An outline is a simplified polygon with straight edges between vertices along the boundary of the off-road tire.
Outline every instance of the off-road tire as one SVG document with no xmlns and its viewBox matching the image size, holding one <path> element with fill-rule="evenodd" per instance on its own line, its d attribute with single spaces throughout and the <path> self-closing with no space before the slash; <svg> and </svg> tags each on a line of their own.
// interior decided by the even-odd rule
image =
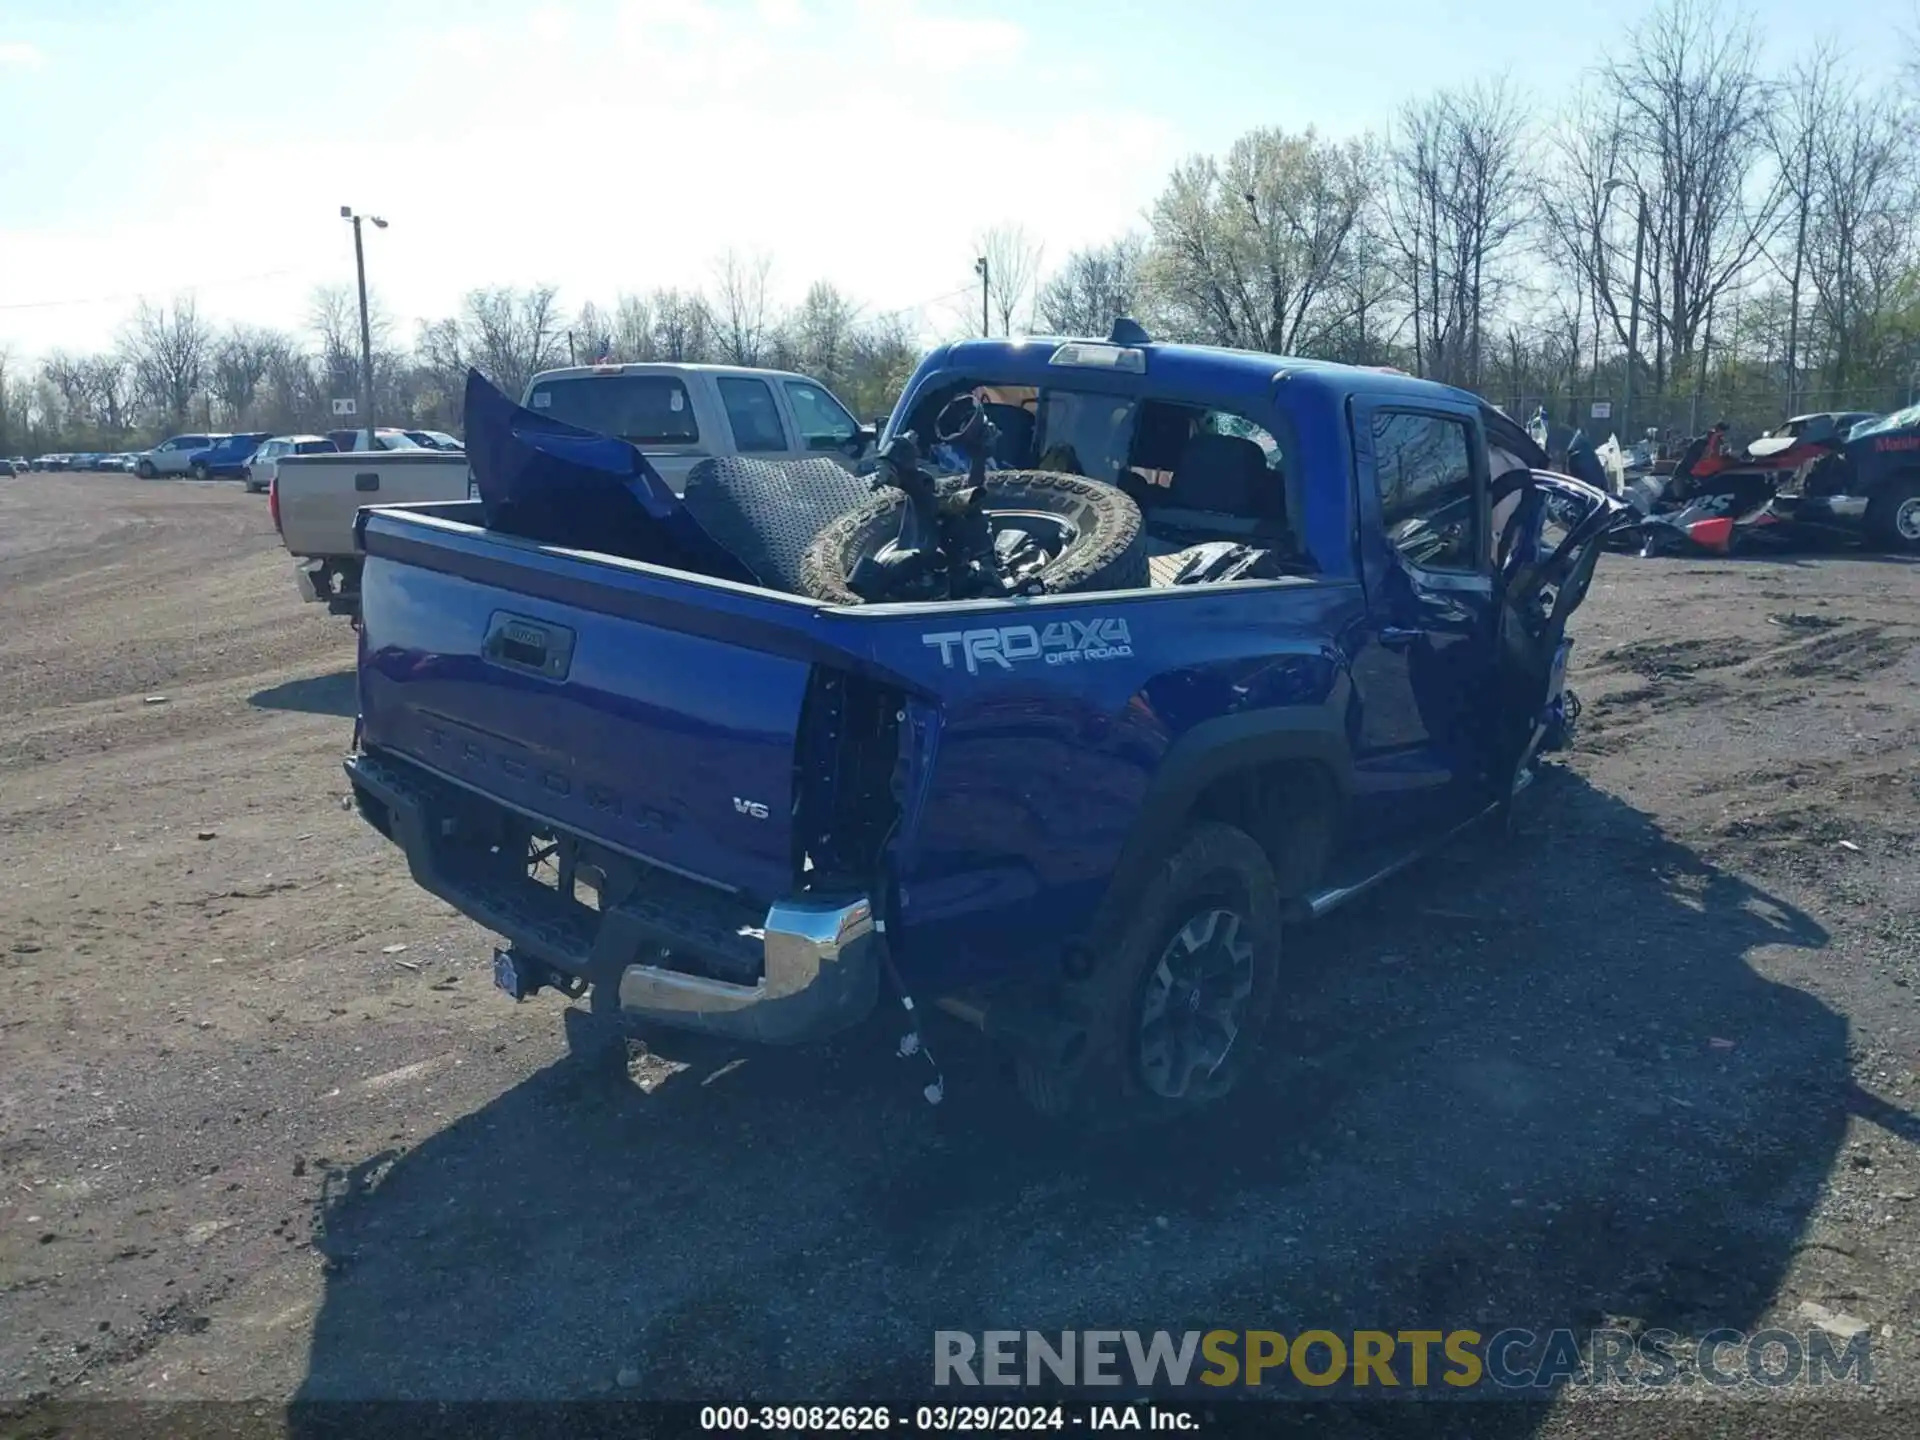
<svg viewBox="0 0 1920 1440">
<path fill-rule="evenodd" d="M 1886 481 L 1872 498 L 1866 511 L 1865 524 L 1870 543 L 1885 551 L 1907 554 L 1920 553 L 1920 475 L 1906 474 Z"/>
<path fill-rule="evenodd" d="M 1145 881 L 1123 929 L 1086 979 L 1066 984 L 1062 998 L 1067 1008 L 1087 1026 L 1088 1040 L 1072 1073 L 1042 1073 L 1037 1062 L 1022 1056 L 1017 1077 L 1022 1097 L 1041 1114 L 1056 1119 L 1070 1114 L 1103 1124 L 1150 1122 L 1187 1116 L 1227 1095 L 1256 1053 L 1273 1005 L 1279 976 L 1283 906 L 1274 870 L 1262 846 L 1243 830 L 1217 822 L 1200 822 L 1178 837 Z M 1150 981 L 1190 921 L 1218 907 L 1238 914 L 1238 937 L 1248 943 L 1251 986 L 1230 1045 L 1217 1066 L 1177 1096 L 1155 1092 L 1142 1063 L 1144 1008 Z"/>
<path fill-rule="evenodd" d="M 1080 593 L 1148 587 L 1150 583 L 1142 518 L 1137 504 L 1116 486 L 1058 472 L 1014 470 L 991 473 L 986 481 L 987 509 L 1032 510 L 1069 517 L 1078 529 L 1077 538 L 1041 572 L 1047 593 Z M 890 489 L 836 519 L 818 534 L 801 561 L 801 589 L 808 596 L 844 606 L 864 603 L 845 583 L 858 562 L 877 553 L 898 534 L 906 496 Z"/>
</svg>

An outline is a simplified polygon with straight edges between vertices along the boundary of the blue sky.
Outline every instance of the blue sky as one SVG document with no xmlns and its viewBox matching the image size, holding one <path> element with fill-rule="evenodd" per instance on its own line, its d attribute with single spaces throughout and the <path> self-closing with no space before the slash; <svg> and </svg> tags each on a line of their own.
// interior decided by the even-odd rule
<svg viewBox="0 0 1920 1440">
<path fill-rule="evenodd" d="M 831 278 L 874 309 L 919 307 L 936 328 L 963 313 L 976 234 L 994 223 L 1020 223 L 1056 257 L 1136 223 L 1175 161 L 1262 124 L 1349 134 L 1383 126 L 1409 96 L 1505 71 L 1551 113 L 1621 27 L 1621 6 L 1601 0 L 1375 0 L 1365 6 L 1273 0 L 1029 0 L 546 0 L 332 0 L 298 7 L 216 0 L 0 0 L 0 342 L 25 355 L 105 343 L 135 299 L 191 290 L 216 318 L 298 325 L 315 284 L 352 280 L 351 243 L 337 209 L 348 202 L 393 222 L 369 240 L 369 271 L 382 307 L 402 325 L 452 310 L 463 290 L 491 282 L 554 282 L 568 305 L 663 284 L 704 285 L 724 249 L 770 254 L 776 291 L 790 300 L 815 277 Z M 1823 33 L 1845 44 L 1868 78 L 1890 78 L 1908 52 L 1915 0 L 1761 0 L 1749 6 L 1778 65 Z"/>
</svg>

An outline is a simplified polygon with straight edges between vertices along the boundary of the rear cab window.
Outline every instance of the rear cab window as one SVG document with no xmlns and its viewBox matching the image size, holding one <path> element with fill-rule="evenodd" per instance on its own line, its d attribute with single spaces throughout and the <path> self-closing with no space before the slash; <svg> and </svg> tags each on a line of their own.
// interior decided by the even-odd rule
<svg viewBox="0 0 1920 1440">
<path fill-rule="evenodd" d="M 963 383 L 943 387 L 917 402 L 905 426 L 920 434 L 932 469 L 940 473 L 958 473 L 966 461 L 949 447 L 928 443 L 940 408 L 969 389 L 980 397 L 999 435 L 991 463 L 1002 467 L 1056 470 L 1119 485 L 1142 506 L 1150 537 L 1158 536 L 1165 548 L 1178 548 L 1214 538 L 1241 538 L 1285 556 L 1291 569 L 1317 569 L 1304 544 L 1304 519 L 1281 439 L 1251 417 L 1232 411 L 1173 400 L 1136 397 L 1065 386 L 1031 387 Z"/>
<path fill-rule="evenodd" d="M 681 380 L 675 376 L 615 374 L 556 378 L 535 383 L 527 398 L 527 408 L 571 425 L 618 437 L 644 448 L 699 445 L 701 437 L 690 396 Z"/>
</svg>

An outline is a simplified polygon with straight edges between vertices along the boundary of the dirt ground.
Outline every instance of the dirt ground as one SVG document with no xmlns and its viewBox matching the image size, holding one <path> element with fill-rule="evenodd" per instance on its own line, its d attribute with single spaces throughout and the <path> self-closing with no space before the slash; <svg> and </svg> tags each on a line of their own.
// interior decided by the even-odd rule
<svg viewBox="0 0 1920 1440">
<path fill-rule="evenodd" d="M 489 938 L 411 885 L 399 855 L 341 806 L 353 706 L 351 631 L 297 597 L 262 501 L 236 486 L 36 474 L 0 484 L 0 1397 L 20 1412 L 47 1398 L 843 1397 L 923 1394 L 937 1328 L 1663 1327 L 1808 1330 L 1809 1302 L 1871 1328 L 1872 1386 L 1795 1410 L 1807 1434 L 1853 1433 L 1880 1402 L 1920 1391 L 1920 566 L 1865 556 L 1718 563 L 1608 558 L 1574 630 L 1586 719 L 1577 752 L 1533 789 L 1517 845 L 1471 844 L 1291 943 L 1288 992 L 1254 1083 L 1204 1126 L 1075 1140 L 1025 1118 L 1002 1067 L 965 1031 L 930 1031 L 950 1100 L 930 1109 L 885 1020 L 823 1051 L 766 1053 L 662 1035 L 623 1072 L 570 1050 L 577 1015 L 550 996 L 516 1007 L 489 989 Z M 1570 1394 L 1548 1412 L 1481 1406 L 1473 1434 L 1586 1433 L 1598 1411 Z"/>
</svg>

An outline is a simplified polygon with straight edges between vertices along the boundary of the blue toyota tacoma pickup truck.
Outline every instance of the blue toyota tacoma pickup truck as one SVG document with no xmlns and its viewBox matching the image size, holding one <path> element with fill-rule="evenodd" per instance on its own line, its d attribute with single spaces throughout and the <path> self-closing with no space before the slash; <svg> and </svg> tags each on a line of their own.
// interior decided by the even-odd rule
<svg viewBox="0 0 1920 1440">
<path fill-rule="evenodd" d="M 881 1002 L 940 1007 L 1007 1043 L 1028 1100 L 1055 1115 L 1098 1102 L 1174 1112 L 1224 1094 L 1254 1051 L 1284 968 L 1283 928 L 1356 898 L 1470 823 L 1501 814 L 1569 724 L 1564 626 L 1623 507 L 1593 487 L 1551 473 L 1523 429 L 1469 393 L 1391 372 L 1156 342 L 1125 321 L 1105 341 L 965 341 L 933 351 L 911 379 L 882 439 L 929 433 L 955 396 L 975 395 L 996 415 L 1003 459 L 1113 483 L 1138 504 L 1152 582 L 1115 590 L 934 602 L 847 604 L 488 529 L 481 501 L 361 510 L 360 718 L 346 768 L 360 813 L 402 849 L 416 881 L 502 937 L 495 978 L 515 999 L 547 986 L 613 1017 L 773 1043 L 810 1041 L 861 1023 Z"/>
</svg>

